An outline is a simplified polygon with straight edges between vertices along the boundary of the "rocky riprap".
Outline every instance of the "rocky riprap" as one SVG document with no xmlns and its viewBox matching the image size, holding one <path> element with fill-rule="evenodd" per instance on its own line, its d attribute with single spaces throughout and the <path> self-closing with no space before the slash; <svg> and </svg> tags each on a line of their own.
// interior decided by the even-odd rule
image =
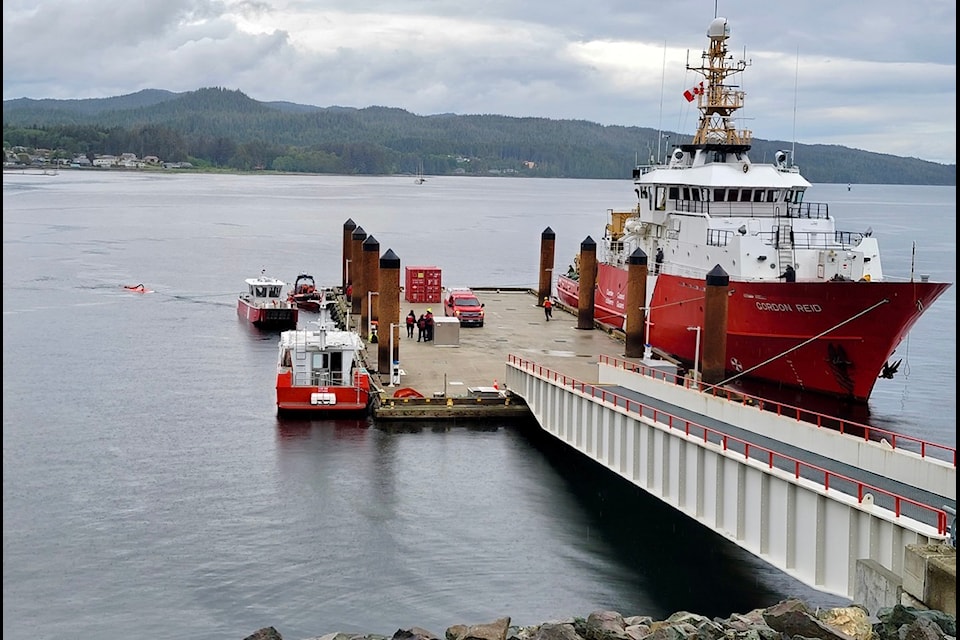
<svg viewBox="0 0 960 640">
<path fill-rule="evenodd" d="M 790 598 L 766 609 L 757 609 L 749 613 L 711 619 L 693 613 L 679 612 L 662 621 L 655 621 L 649 616 L 624 616 L 614 611 L 596 611 L 583 618 L 573 618 L 523 627 L 511 626 L 509 616 L 482 624 L 450 626 L 446 631 L 443 640 L 811 640 L 952 640 L 956 638 L 956 619 L 941 611 L 923 610 L 899 605 L 880 610 L 872 621 L 866 609 L 858 605 L 814 611 L 802 601 Z M 442 640 L 423 628 L 400 629 L 394 635 L 331 633 L 304 640 Z M 273 627 L 265 627 L 243 640 L 282 640 L 281 634 Z"/>
</svg>

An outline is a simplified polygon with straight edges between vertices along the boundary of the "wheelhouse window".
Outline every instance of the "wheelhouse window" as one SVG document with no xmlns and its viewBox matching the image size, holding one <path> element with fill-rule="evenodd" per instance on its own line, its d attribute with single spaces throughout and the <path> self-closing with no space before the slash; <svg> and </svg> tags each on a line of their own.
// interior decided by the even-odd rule
<svg viewBox="0 0 960 640">
<path fill-rule="evenodd" d="M 713 194 L 715 202 L 725 202 L 727 195 L 727 190 L 723 188 L 719 188 L 714 190 Z"/>
</svg>

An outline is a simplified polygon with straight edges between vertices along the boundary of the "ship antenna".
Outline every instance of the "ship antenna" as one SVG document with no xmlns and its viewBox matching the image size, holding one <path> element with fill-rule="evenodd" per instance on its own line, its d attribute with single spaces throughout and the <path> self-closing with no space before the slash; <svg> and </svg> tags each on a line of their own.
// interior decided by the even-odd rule
<svg viewBox="0 0 960 640">
<path fill-rule="evenodd" d="M 663 110 L 664 90 L 666 55 L 666 50 L 667 44 L 665 39 L 664 43 L 662 69 L 661 84 L 660 108 L 659 109 L 658 133 L 657 140 L 658 138 L 657 159 L 657 164 L 659 164 L 661 156 L 661 142 L 663 134 L 662 129 L 662 118 Z"/>
<path fill-rule="evenodd" d="M 910 282 L 914 282 L 915 265 L 916 251 L 916 243 L 915 240 L 912 244 L 911 253 L 910 281 Z"/>
<path fill-rule="evenodd" d="M 791 163 L 796 164 L 795 146 L 796 144 L 796 129 L 797 107 L 798 85 L 799 59 L 799 44 L 797 47 L 797 53 L 795 65 L 795 91 L 794 100 L 792 141 L 791 154 Z"/>
</svg>

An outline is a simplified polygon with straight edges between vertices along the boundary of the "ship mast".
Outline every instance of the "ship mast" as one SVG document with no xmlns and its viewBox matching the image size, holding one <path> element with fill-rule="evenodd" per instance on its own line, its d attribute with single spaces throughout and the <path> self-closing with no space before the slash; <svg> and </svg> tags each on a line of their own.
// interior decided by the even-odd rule
<svg viewBox="0 0 960 640">
<path fill-rule="evenodd" d="M 732 115 L 743 106 L 745 92 L 725 84 L 727 78 L 743 71 L 748 63 L 744 60 L 734 61 L 728 53 L 726 42 L 730 35 L 730 29 L 726 19 L 721 17 L 713 20 L 707 32 L 710 42 L 708 51 L 703 51 L 701 66 L 697 67 L 686 66 L 688 70 L 696 72 L 705 78 L 706 86 L 703 91 L 697 92 L 698 108 L 701 113 L 698 128 L 693 140 L 693 145 L 731 150 L 749 150 L 753 133 L 746 129 L 737 130 Z"/>
</svg>

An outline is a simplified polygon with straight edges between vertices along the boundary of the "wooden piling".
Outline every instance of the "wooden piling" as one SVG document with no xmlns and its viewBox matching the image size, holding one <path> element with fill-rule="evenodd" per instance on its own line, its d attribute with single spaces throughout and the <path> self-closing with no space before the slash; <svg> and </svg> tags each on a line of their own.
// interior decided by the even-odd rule
<svg viewBox="0 0 960 640">
<path fill-rule="evenodd" d="M 596 243 L 589 235 L 581 242 L 580 253 L 580 265 L 578 307 L 578 318 L 577 329 L 594 329 L 595 303 L 595 294 L 597 274 Z"/>
<path fill-rule="evenodd" d="M 343 225 L 342 254 L 342 259 L 341 263 L 342 269 L 342 291 L 345 293 L 349 284 L 351 284 L 349 269 L 350 271 L 352 244 L 352 234 L 357 225 L 352 219 L 347 219 Z"/>
<path fill-rule="evenodd" d="M 555 246 L 556 234 L 549 226 L 541 233 L 540 260 L 539 285 L 538 292 L 538 306 L 542 306 L 545 299 L 552 296 L 553 275 L 555 254 Z"/>
<path fill-rule="evenodd" d="M 702 381 L 707 384 L 717 384 L 725 378 L 729 277 L 718 263 L 706 276 L 706 287 L 704 313 L 702 363 Z"/>
<path fill-rule="evenodd" d="M 351 313 L 358 316 L 361 308 L 361 299 L 360 292 L 363 288 L 362 245 L 367 236 L 366 232 L 358 225 L 353 231 L 351 237 L 351 278 L 352 282 L 351 297 Z M 362 336 L 363 330 L 358 327 L 359 332 Z"/>
<path fill-rule="evenodd" d="M 380 329 L 378 339 L 378 371 L 381 375 L 386 372 L 389 380 L 392 362 L 399 361 L 400 327 L 400 258 L 389 248 L 379 259 L 379 283 L 380 293 L 378 305 Z M 392 335 L 393 353 L 390 349 Z"/>
<path fill-rule="evenodd" d="M 376 318 L 374 311 L 378 302 L 379 292 L 379 267 L 378 263 L 380 246 L 374 236 L 370 235 L 362 242 L 362 257 L 361 262 L 363 271 L 360 320 L 362 329 L 361 336 L 368 332 L 368 328 Z M 370 336 L 366 334 L 365 338 L 369 340 Z"/>
<path fill-rule="evenodd" d="M 648 272 L 648 257 L 642 249 L 636 248 L 627 260 L 628 267 L 626 299 L 626 314 L 624 327 L 625 333 L 625 356 L 639 358 L 644 357 L 646 342 L 646 287 Z"/>
</svg>

